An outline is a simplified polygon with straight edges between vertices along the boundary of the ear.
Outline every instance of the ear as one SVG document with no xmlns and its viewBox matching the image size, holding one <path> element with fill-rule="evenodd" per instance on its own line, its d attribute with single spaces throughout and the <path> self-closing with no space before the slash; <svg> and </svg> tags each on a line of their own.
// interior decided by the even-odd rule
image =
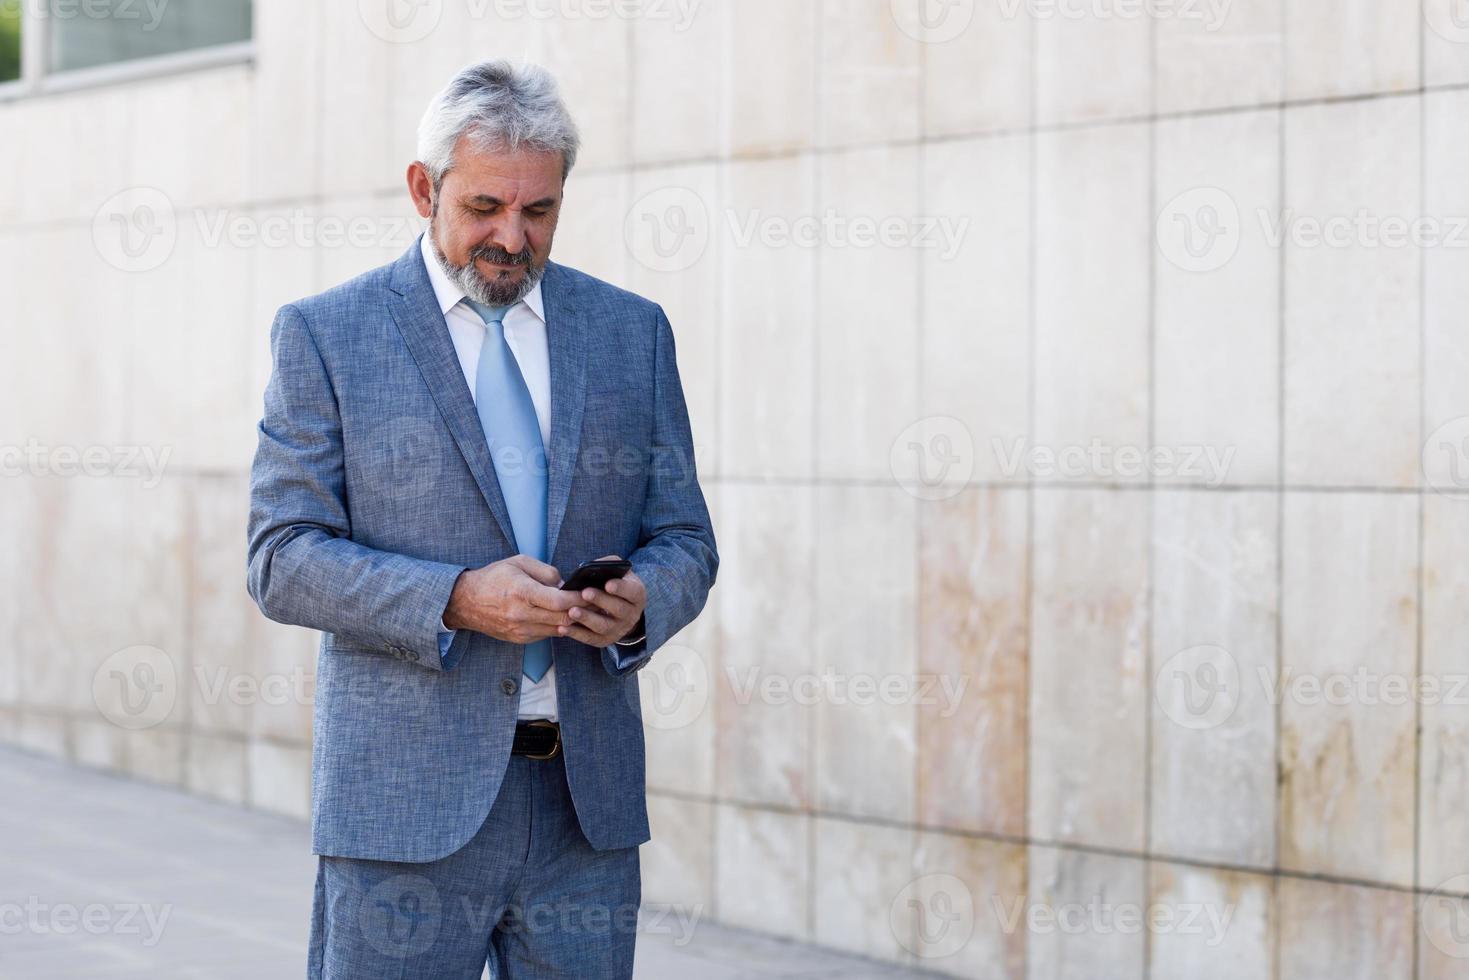
<svg viewBox="0 0 1469 980">
<path fill-rule="evenodd" d="M 420 162 L 414 161 L 407 169 L 406 178 L 409 192 L 417 211 L 422 218 L 429 219 L 433 213 L 433 183 L 425 167 Z"/>
</svg>

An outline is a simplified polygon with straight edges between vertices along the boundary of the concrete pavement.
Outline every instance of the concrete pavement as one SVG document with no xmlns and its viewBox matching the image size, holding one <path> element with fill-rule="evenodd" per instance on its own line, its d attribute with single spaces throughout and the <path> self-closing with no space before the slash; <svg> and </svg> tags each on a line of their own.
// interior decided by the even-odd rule
<svg viewBox="0 0 1469 980">
<path fill-rule="evenodd" d="M 303 976 L 315 864 L 304 823 L 206 800 L 179 791 L 90 770 L 0 747 L 0 784 L 6 796 L 0 809 L 0 980 L 271 980 Z M 700 921 L 691 938 L 664 928 L 639 935 L 636 980 L 736 980 L 778 977 L 898 978 L 922 975 Z"/>
</svg>

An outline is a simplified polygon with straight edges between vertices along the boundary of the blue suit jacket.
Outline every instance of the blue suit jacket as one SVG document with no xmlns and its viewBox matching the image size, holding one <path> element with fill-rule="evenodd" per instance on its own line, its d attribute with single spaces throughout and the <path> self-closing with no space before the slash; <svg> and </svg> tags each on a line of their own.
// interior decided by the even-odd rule
<svg viewBox="0 0 1469 980">
<path fill-rule="evenodd" d="M 398 261 L 279 311 L 272 329 L 273 361 L 251 480 L 247 587 L 268 618 L 324 631 L 316 679 L 313 745 L 313 851 L 318 854 L 419 863 L 450 854 L 471 838 L 489 812 L 507 767 L 518 707 L 523 647 L 462 629 L 442 658 L 438 641 L 440 619 L 459 573 L 516 554 L 511 525 L 476 411 L 416 243 Z M 657 304 L 565 267 L 548 262 L 542 286 L 548 325 L 552 418 L 549 448 L 548 553 L 565 578 L 582 561 L 614 553 L 628 557 L 647 587 L 646 646 L 640 650 L 596 649 L 569 639 L 554 638 L 558 704 L 567 777 L 582 830 L 596 849 L 634 846 L 648 840 L 643 736 L 636 674 L 656 649 L 700 613 L 719 564 L 711 523 L 695 471 L 692 441 L 669 322 Z"/>
</svg>

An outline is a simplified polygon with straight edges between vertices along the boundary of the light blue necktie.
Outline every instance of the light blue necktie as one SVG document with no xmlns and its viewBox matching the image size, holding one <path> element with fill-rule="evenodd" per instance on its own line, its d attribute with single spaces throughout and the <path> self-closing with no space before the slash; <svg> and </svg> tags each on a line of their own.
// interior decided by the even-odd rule
<svg viewBox="0 0 1469 980">
<path fill-rule="evenodd" d="M 533 400 L 517 362 L 504 337 L 503 318 L 511 307 L 490 307 L 465 298 L 465 301 L 486 323 L 486 332 L 477 367 L 476 405 L 508 512 L 519 552 L 546 562 L 548 476 L 543 442 Z M 548 638 L 525 646 L 523 671 L 532 681 L 539 681 L 552 663 L 552 641 Z"/>
</svg>

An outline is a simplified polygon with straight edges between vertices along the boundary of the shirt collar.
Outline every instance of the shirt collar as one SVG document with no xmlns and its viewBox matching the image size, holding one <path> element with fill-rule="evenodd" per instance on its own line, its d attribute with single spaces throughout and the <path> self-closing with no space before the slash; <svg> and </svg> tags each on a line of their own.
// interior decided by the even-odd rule
<svg viewBox="0 0 1469 980">
<path fill-rule="evenodd" d="M 448 276 L 441 265 L 426 230 L 420 237 L 420 247 L 431 284 L 440 308 L 441 315 L 446 313 L 466 298 L 466 294 Z M 545 317 L 541 288 L 542 282 L 537 282 L 530 292 L 513 309 L 524 305 L 544 323 Z"/>
</svg>

